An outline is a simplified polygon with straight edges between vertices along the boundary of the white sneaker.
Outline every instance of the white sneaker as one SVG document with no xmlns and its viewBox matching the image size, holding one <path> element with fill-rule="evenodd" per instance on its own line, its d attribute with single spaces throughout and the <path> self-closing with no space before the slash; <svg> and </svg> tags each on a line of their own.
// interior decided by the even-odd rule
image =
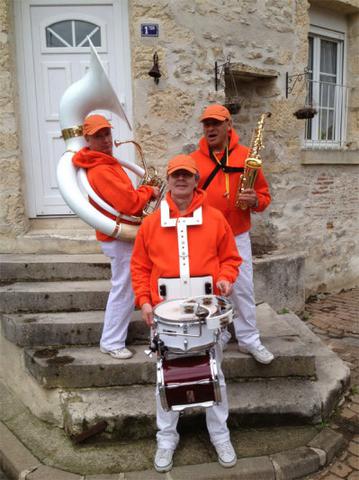
<svg viewBox="0 0 359 480">
<path fill-rule="evenodd" d="M 102 347 L 100 347 L 100 351 L 105 354 L 109 354 L 112 357 L 119 360 L 132 358 L 131 357 L 133 356 L 133 353 L 125 347 L 120 349 L 117 349 L 110 351 Z"/>
<path fill-rule="evenodd" d="M 261 344 L 259 347 L 249 347 L 251 346 L 243 347 L 239 346 L 239 350 L 243 353 L 249 353 L 254 357 L 257 362 L 264 364 L 269 364 L 273 361 L 274 357 L 274 355 Z"/>
<path fill-rule="evenodd" d="M 229 468 L 234 466 L 237 462 L 237 456 L 233 447 L 230 441 L 229 440 L 227 441 L 222 443 L 216 446 L 215 447 L 218 457 L 218 461 L 220 465 L 226 468 Z"/>
<path fill-rule="evenodd" d="M 173 463 L 172 459 L 173 457 L 174 450 L 170 449 L 158 448 L 156 452 L 155 458 L 154 461 L 154 466 L 157 472 L 166 472 L 172 469 Z"/>
</svg>

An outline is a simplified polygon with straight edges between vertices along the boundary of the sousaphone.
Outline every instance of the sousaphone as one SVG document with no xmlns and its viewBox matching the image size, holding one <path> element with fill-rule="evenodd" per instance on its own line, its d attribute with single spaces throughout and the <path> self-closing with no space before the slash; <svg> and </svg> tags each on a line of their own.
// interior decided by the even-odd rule
<svg viewBox="0 0 359 480">
<path fill-rule="evenodd" d="M 76 168 L 72 162 L 73 155 L 86 145 L 82 130 L 82 126 L 85 118 L 89 113 L 95 110 L 108 110 L 120 116 L 127 124 L 131 131 L 132 127 L 124 110 L 108 78 L 101 61 L 90 39 L 91 57 L 90 68 L 83 78 L 71 85 L 65 92 L 61 98 L 59 116 L 62 133 L 67 149 L 60 159 L 57 169 L 57 180 L 60 192 L 65 201 L 71 209 L 75 213 L 84 221 L 91 226 L 107 235 L 123 240 L 132 241 L 135 237 L 142 218 L 123 215 L 108 204 L 94 192 L 88 181 L 85 170 Z M 144 169 L 135 164 L 117 158 L 118 162 L 124 167 L 130 170 L 140 177 L 145 178 L 147 184 L 159 185 L 162 197 L 165 187 L 164 182 L 159 181 L 158 177 L 149 179 L 146 170 L 147 166 L 144 162 Z M 104 215 L 92 205 L 83 194 L 83 189 L 101 207 L 116 217 L 115 221 Z M 121 223 L 121 219 L 130 220 L 132 225 Z M 160 197 L 154 206 L 150 210 L 156 209 L 160 201 Z"/>
</svg>

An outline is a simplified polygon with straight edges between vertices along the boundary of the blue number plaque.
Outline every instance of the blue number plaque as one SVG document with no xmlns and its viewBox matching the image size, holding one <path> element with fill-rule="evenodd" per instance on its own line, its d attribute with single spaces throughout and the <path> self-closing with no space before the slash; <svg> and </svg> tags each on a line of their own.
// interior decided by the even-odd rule
<svg viewBox="0 0 359 480">
<path fill-rule="evenodd" d="M 157 24 L 141 24 L 141 36 L 144 37 L 158 37 L 159 35 L 159 25 Z"/>
</svg>

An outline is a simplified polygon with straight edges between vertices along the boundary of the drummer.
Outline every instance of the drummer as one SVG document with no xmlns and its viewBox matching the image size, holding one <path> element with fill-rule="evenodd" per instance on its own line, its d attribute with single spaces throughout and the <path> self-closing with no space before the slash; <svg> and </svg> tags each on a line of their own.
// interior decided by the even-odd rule
<svg viewBox="0 0 359 480">
<path fill-rule="evenodd" d="M 197 188 L 199 176 L 195 160 L 186 155 L 178 155 L 169 161 L 167 168 L 168 192 L 159 210 L 144 220 L 137 235 L 131 261 L 132 282 L 137 306 L 141 307 L 142 317 L 149 327 L 153 323 L 153 307 L 163 300 L 162 296 L 171 291 L 175 291 L 177 298 L 203 294 L 203 290 L 195 290 L 202 276 L 208 283 L 208 276 L 212 277 L 213 293 L 229 296 L 239 271 L 240 260 L 231 229 L 221 212 L 207 204 L 205 192 Z M 233 467 L 238 459 L 230 440 L 230 434 L 227 426 L 228 408 L 225 381 L 220 365 L 222 355 L 221 346 L 217 344 L 217 356 L 222 402 L 206 409 L 206 421 L 211 441 L 217 453 L 219 463 L 224 467 Z M 155 469 L 159 472 L 169 471 L 173 464 L 172 457 L 179 441 L 177 429 L 179 413 L 172 411 L 167 412 L 162 408 L 157 388 L 156 394 L 157 416 L 157 449 L 154 461 Z M 196 277 L 196 282 L 191 282 L 191 277 Z M 160 293 L 158 285 L 163 286 Z M 173 281 L 177 282 L 174 289 Z"/>
</svg>

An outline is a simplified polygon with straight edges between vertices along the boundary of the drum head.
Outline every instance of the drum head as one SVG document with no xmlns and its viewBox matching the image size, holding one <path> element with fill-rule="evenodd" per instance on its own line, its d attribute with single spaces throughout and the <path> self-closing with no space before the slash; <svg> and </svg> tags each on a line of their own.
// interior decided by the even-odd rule
<svg viewBox="0 0 359 480">
<path fill-rule="evenodd" d="M 200 318 L 193 313 L 185 313 L 183 310 L 183 304 L 188 303 L 191 299 L 175 299 L 163 302 L 154 307 L 154 315 L 159 318 L 169 321 L 176 321 L 187 322 L 200 321 Z M 210 311 L 210 315 L 216 312 L 216 305 L 210 305 L 205 307 Z M 196 303 L 194 301 L 194 306 Z"/>
<path fill-rule="evenodd" d="M 154 313 L 155 317 L 168 321 L 179 322 L 177 321 L 186 322 L 202 321 L 200 317 L 194 313 L 186 313 L 185 308 L 186 306 L 194 305 L 199 305 L 201 309 L 206 309 L 209 313 L 208 317 L 214 317 L 218 315 L 220 310 L 232 309 L 230 302 L 226 299 L 212 295 L 203 296 L 183 299 L 174 299 L 165 301 L 154 307 Z"/>
</svg>

